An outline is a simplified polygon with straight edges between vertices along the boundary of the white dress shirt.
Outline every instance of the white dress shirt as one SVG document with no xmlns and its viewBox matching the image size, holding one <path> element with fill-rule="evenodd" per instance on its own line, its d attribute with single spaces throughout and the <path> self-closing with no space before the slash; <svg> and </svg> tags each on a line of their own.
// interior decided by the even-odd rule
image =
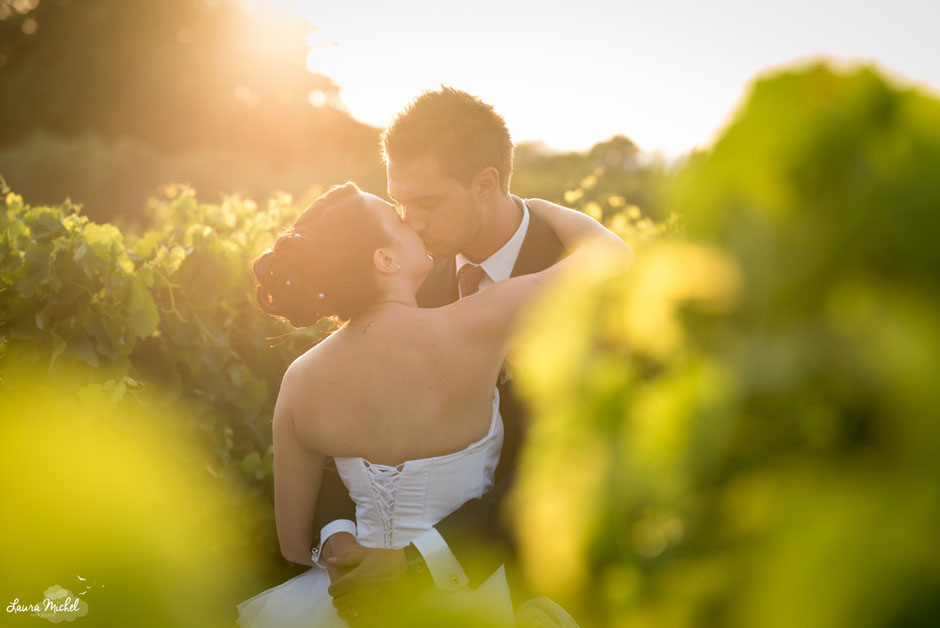
<svg viewBox="0 0 940 628">
<path fill-rule="evenodd" d="M 519 226 L 511 238 L 498 250 L 478 265 L 482 267 L 486 274 L 479 284 L 479 291 L 495 282 L 504 280 L 510 277 L 525 238 L 529 222 L 529 211 L 524 199 L 519 199 L 522 205 L 523 215 Z M 456 270 L 457 274 L 465 264 L 475 264 L 461 253 L 456 253 Z M 461 298 L 466 295 L 460 294 Z"/>
<path fill-rule="evenodd" d="M 467 584 L 469 580 L 460 564 L 439 532 L 433 527 L 415 538 L 412 542 L 425 561 L 436 587 L 443 589 L 452 590 L 460 588 Z M 486 273 L 478 286 L 481 291 L 495 282 L 504 280 L 509 278 L 515 265 L 528 229 L 529 221 L 529 210 L 524 200 L 514 196 L 522 208 L 522 219 L 518 228 L 509 240 L 498 250 L 479 264 Z M 330 535 L 342 531 L 356 535 L 356 524 L 352 521 L 343 519 L 331 522 L 322 528 L 320 536 L 321 542 L 315 553 L 318 565 L 326 566 L 320 557 L 323 543 Z M 458 252 L 455 265 L 457 274 L 465 264 L 474 263 Z"/>
</svg>

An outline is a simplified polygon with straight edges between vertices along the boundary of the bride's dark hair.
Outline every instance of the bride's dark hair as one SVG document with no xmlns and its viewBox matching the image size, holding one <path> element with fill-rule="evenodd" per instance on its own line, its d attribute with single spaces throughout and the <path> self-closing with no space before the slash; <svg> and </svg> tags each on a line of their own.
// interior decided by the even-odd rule
<svg viewBox="0 0 940 628">
<path fill-rule="evenodd" d="M 332 187 L 299 216 L 291 228 L 281 234 L 273 246 L 254 260 L 252 266 L 257 282 L 257 301 L 263 312 L 285 319 L 295 328 L 310 327 L 326 316 L 346 321 L 374 304 L 382 296 L 373 273 L 373 254 L 376 249 L 390 244 L 390 239 L 377 218 L 367 207 L 360 189 L 352 181 Z"/>
</svg>

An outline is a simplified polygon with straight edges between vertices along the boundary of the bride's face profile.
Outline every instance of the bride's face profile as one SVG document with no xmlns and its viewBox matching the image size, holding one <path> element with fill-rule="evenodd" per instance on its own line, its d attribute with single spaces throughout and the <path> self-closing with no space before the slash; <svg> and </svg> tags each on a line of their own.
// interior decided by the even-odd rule
<svg viewBox="0 0 940 628">
<path fill-rule="evenodd" d="M 420 284 L 430 271 L 433 266 L 433 261 L 424 243 L 417 233 L 411 227 L 406 224 L 393 205 L 376 196 L 363 192 L 365 202 L 369 209 L 374 212 L 381 226 L 390 237 L 392 241 L 392 246 L 388 247 L 389 253 L 395 257 L 395 262 L 399 267 L 397 272 L 405 276 L 414 277 Z"/>
</svg>

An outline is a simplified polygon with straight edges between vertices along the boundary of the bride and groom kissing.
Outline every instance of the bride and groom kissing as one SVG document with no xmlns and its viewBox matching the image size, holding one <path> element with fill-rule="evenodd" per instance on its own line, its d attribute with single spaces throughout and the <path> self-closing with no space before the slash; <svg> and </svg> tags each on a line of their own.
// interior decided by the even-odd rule
<svg viewBox="0 0 940 628">
<path fill-rule="evenodd" d="M 501 508 L 510 490 L 527 420 L 525 407 L 516 396 L 504 362 L 520 313 L 557 273 L 583 268 L 590 246 L 604 246 L 627 262 L 630 252 L 620 239 L 587 215 L 540 200 L 523 200 L 509 192 L 513 148 L 504 120 L 488 105 L 460 90 L 446 88 L 421 94 L 384 130 L 382 141 L 392 205 L 349 182 L 324 193 L 253 263 L 259 307 L 299 328 L 332 316 L 343 325 L 292 363 L 284 375 L 273 417 L 275 515 L 282 556 L 312 569 L 238 604 L 238 624 L 244 628 L 274 626 L 410 625 L 414 613 L 428 625 L 429 609 L 449 609 L 470 625 L 578 625 L 561 607 L 544 597 L 523 601 L 522 586 L 510 589 L 505 572 L 513 557 L 513 534 Z"/>
</svg>

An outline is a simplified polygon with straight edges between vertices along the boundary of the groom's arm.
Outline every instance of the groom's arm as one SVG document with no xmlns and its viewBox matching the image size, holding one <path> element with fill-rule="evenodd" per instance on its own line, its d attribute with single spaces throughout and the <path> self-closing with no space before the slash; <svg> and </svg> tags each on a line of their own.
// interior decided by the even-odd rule
<svg viewBox="0 0 940 628">
<path fill-rule="evenodd" d="M 502 500 L 512 486 L 511 471 L 481 498 L 468 501 L 432 528 L 417 537 L 404 549 L 394 550 L 361 547 L 355 544 L 342 550 L 328 563 L 334 568 L 346 571 L 346 575 L 334 582 L 330 589 L 334 605 L 343 617 L 349 620 L 348 611 L 357 596 L 362 597 L 372 587 L 379 586 L 405 576 L 420 587 L 432 585 L 445 590 L 455 590 L 469 584 L 474 588 L 484 581 L 512 555 L 511 530 L 500 518 Z M 420 567 L 413 566 L 409 551 L 417 556 Z"/>
<path fill-rule="evenodd" d="M 488 578 L 496 569 L 514 554 L 513 532 L 501 513 L 501 506 L 512 485 L 514 473 L 507 473 L 482 498 L 470 500 L 435 525 L 432 529 L 418 537 L 413 543 L 422 555 L 435 582 L 446 579 L 453 585 L 458 584 L 454 579 L 468 582 L 472 587 L 476 587 Z M 434 541 L 439 537 L 442 545 Z M 451 561 L 457 565 L 451 567 Z"/>
<path fill-rule="evenodd" d="M 322 560 L 323 548 L 329 538 L 338 532 L 346 532 L 356 536 L 355 513 L 355 506 L 344 485 L 331 458 L 329 462 L 324 468 L 322 480 L 314 517 L 314 531 L 320 532 L 315 545 L 316 562 L 321 566 L 325 566 Z"/>
</svg>

